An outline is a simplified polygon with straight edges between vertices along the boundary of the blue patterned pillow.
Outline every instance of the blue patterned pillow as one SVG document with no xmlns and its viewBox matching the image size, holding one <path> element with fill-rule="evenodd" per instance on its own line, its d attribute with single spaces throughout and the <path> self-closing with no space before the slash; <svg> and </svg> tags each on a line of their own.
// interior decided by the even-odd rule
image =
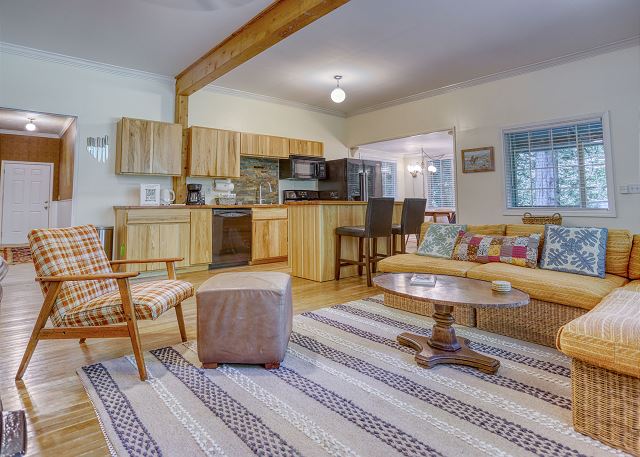
<svg viewBox="0 0 640 457">
<path fill-rule="evenodd" d="M 567 227 L 551 225 L 545 225 L 544 244 L 539 268 L 551 270 L 605 278 L 605 261 L 608 230 L 604 228 Z"/>
<path fill-rule="evenodd" d="M 420 246 L 416 254 L 426 256 L 444 258 L 451 258 L 456 240 L 459 234 L 466 230 L 466 225 L 454 224 L 431 224 L 428 229 Z"/>
</svg>

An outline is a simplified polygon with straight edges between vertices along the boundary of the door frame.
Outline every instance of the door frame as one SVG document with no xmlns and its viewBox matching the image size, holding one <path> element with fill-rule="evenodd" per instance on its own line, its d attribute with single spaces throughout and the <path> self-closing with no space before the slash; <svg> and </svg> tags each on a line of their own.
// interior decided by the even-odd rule
<svg viewBox="0 0 640 457">
<path fill-rule="evenodd" d="M 3 208 L 4 204 L 5 169 L 6 165 L 13 164 L 36 165 L 48 166 L 49 168 L 50 179 L 49 192 L 49 204 L 47 218 L 47 227 L 51 226 L 51 211 L 53 192 L 53 182 L 54 164 L 47 162 L 14 161 L 12 160 L 2 160 L 0 163 L 0 245 L 2 245 Z"/>
</svg>

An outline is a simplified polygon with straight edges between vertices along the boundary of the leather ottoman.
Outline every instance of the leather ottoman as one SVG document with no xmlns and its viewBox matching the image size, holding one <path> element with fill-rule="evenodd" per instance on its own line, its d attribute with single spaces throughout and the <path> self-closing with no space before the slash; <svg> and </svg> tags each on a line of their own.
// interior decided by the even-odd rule
<svg viewBox="0 0 640 457">
<path fill-rule="evenodd" d="M 219 274 L 209 279 L 199 287 L 196 293 L 197 311 L 197 328 L 198 356 L 204 368 L 215 368 L 221 363 L 264 364 L 267 369 L 278 368 L 280 363 L 284 358 L 292 328 L 292 315 L 291 277 L 287 274 L 274 272 L 235 272 Z"/>
</svg>

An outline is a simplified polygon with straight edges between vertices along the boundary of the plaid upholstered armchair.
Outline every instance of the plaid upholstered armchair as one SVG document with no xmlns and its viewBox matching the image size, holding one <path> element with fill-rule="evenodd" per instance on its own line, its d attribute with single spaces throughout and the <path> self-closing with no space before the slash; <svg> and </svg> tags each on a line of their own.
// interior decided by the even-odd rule
<svg viewBox="0 0 640 457">
<path fill-rule="evenodd" d="M 40 339 L 60 339 L 79 338 L 81 344 L 88 338 L 129 337 L 131 341 L 141 380 L 146 379 L 146 370 L 142 354 L 137 319 L 155 319 L 171 308 L 175 309 L 182 341 L 186 341 L 186 334 L 182 312 L 181 302 L 193 295 L 193 286 L 188 282 L 176 280 L 174 263 L 181 258 L 137 260 L 121 260 L 109 262 L 100 242 L 95 227 L 88 225 L 68 228 L 33 230 L 29 235 L 29 241 L 38 281 L 43 291 L 44 301 L 15 379 L 21 379 Z M 128 263 L 147 263 L 166 262 L 169 280 L 164 280 L 130 284 L 129 279 L 139 274 L 134 272 L 118 272 L 121 266 Z M 44 327 L 49 318 L 53 327 Z"/>
</svg>

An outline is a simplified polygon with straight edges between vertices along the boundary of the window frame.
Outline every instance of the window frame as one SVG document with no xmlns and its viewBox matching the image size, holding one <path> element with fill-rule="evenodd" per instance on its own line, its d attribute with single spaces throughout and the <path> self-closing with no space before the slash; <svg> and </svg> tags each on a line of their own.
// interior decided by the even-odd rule
<svg viewBox="0 0 640 457">
<path fill-rule="evenodd" d="M 456 172 L 456 159 L 454 155 L 451 156 L 443 157 L 439 159 L 429 160 L 425 163 L 428 165 L 434 162 L 441 162 L 446 160 L 451 162 L 451 175 L 453 179 L 453 189 L 452 194 L 453 202 L 453 206 L 442 206 L 434 207 L 430 206 L 431 200 L 430 185 L 432 174 L 426 171 L 424 172 L 423 179 L 424 194 L 427 201 L 427 210 L 450 209 L 457 210 L 457 187 L 456 183 L 457 179 Z M 441 191 L 443 187 L 441 179 Z M 439 169 L 442 169 L 441 165 Z"/>
<path fill-rule="evenodd" d="M 396 201 L 398 198 L 398 161 L 394 159 L 376 159 L 374 160 L 378 160 L 382 163 L 380 164 L 386 163 L 390 163 L 394 164 L 395 170 L 393 174 L 394 178 L 394 187 L 395 193 L 393 197 Z M 384 196 L 384 176 L 382 185 L 383 189 L 383 198 Z M 381 172 L 382 176 L 383 175 L 385 174 Z M 366 160 L 368 159 L 363 159 Z"/>
<path fill-rule="evenodd" d="M 614 166 L 611 152 L 609 111 L 549 120 L 543 122 L 522 124 L 505 127 L 501 129 L 501 141 L 503 168 L 502 178 L 503 204 L 503 216 L 520 216 L 525 212 L 534 212 L 540 215 L 550 215 L 560 212 L 563 217 L 616 217 Z M 603 142 L 605 151 L 605 167 L 607 187 L 608 209 L 581 208 L 571 207 L 531 207 L 509 208 L 509 191 L 508 187 L 510 173 L 505 140 L 505 134 L 517 131 L 523 131 L 559 127 L 565 124 L 575 124 L 595 118 L 602 118 Z"/>
</svg>

